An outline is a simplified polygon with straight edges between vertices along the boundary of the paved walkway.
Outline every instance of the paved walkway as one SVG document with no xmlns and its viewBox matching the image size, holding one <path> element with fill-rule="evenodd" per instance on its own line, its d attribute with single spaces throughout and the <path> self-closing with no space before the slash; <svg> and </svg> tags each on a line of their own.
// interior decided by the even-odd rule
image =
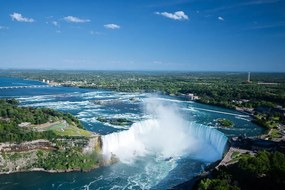
<svg viewBox="0 0 285 190">
<path fill-rule="evenodd" d="M 220 164 L 216 166 L 216 170 L 217 169 L 221 166 L 224 165 L 222 166 L 226 166 L 237 162 L 239 160 L 237 159 L 234 161 L 233 162 L 232 155 L 234 152 L 239 152 L 241 154 L 249 153 L 253 155 L 256 154 L 253 151 L 244 149 L 234 148 L 232 146 L 224 157 L 223 160 L 219 163 Z"/>
</svg>

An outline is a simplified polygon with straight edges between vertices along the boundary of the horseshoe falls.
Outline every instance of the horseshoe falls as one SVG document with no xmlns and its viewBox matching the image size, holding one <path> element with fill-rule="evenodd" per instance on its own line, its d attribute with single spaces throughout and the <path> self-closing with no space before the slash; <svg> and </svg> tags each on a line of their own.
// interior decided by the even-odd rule
<svg viewBox="0 0 285 190">
<path fill-rule="evenodd" d="M 203 160 L 209 162 L 215 161 L 222 158 L 223 153 L 227 142 L 227 138 L 224 134 L 217 130 L 200 124 L 192 123 L 187 123 L 184 130 L 180 131 L 164 131 L 170 129 L 165 129 L 158 120 L 148 120 L 136 123 L 128 130 L 110 134 L 102 137 L 103 146 L 102 151 L 106 159 L 110 159 L 112 155 L 117 157 L 121 161 L 127 163 L 132 163 L 135 158 L 150 155 L 155 155 L 160 156 L 166 159 L 184 156 L 191 156 L 194 158 Z M 174 130 L 177 126 L 173 126 Z"/>
<path fill-rule="evenodd" d="M 102 152 L 105 157 L 105 159 L 110 160 L 112 156 L 114 156 L 124 163 L 132 163 L 136 158 L 149 155 L 161 157 L 165 159 L 171 159 L 186 156 L 190 156 L 210 162 L 220 159 L 223 154 L 227 140 L 227 137 L 222 133 L 215 129 L 193 122 L 185 121 L 175 106 L 168 104 L 166 104 L 153 98 L 148 98 L 144 105 L 146 114 L 152 116 L 152 119 L 149 119 L 135 123 L 127 130 L 103 136 L 102 139 L 103 145 Z M 212 154 L 208 154 L 210 150 Z"/>
</svg>

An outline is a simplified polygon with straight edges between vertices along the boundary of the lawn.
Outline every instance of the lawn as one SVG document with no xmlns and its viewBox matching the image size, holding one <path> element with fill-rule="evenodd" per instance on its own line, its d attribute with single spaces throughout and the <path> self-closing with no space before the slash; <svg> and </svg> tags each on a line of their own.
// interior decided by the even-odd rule
<svg viewBox="0 0 285 190">
<path fill-rule="evenodd" d="M 89 137 L 93 134 L 92 133 L 86 130 L 81 129 L 76 127 L 77 126 L 70 125 L 64 128 L 55 129 L 54 131 L 57 135 L 66 136 L 82 136 Z"/>
<path fill-rule="evenodd" d="M 74 125 L 71 125 L 67 123 L 64 121 L 58 121 L 58 122 L 42 124 L 43 125 L 34 126 L 32 127 L 36 127 L 39 131 L 46 131 L 50 130 L 54 131 L 57 135 L 64 136 L 83 136 L 88 137 L 92 136 L 92 133 L 86 130 L 82 129 L 79 128 Z"/>
<path fill-rule="evenodd" d="M 276 129 L 272 129 L 271 132 L 270 137 L 273 138 L 281 138 L 282 136 L 278 130 Z"/>
<path fill-rule="evenodd" d="M 60 123 L 58 124 L 54 124 L 46 128 L 46 130 L 60 130 L 65 128 L 66 126 L 66 124 L 64 123 Z"/>
<path fill-rule="evenodd" d="M 236 151 L 232 153 L 231 158 L 233 159 L 237 158 L 240 154 L 241 153 Z"/>
</svg>

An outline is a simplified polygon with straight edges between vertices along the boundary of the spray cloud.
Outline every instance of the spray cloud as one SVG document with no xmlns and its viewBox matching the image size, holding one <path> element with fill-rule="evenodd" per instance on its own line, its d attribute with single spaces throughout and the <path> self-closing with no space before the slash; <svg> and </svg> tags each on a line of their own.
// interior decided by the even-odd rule
<svg viewBox="0 0 285 190">
<path fill-rule="evenodd" d="M 178 108 L 172 104 L 167 103 L 154 98 L 149 98 L 145 100 L 145 114 L 151 115 L 152 119 L 146 120 L 133 124 L 128 130 L 110 134 L 102 137 L 103 145 L 103 153 L 108 160 L 113 153 L 121 161 L 127 163 L 131 163 L 139 156 L 153 155 L 168 158 L 178 157 L 186 155 L 191 155 L 196 158 L 211 161 L 216 160 L 220 158 L 226 143 L 226 137 L 220 132 L 214 129 L 194 123 L 190 123 L 184 120 L 179 112 Z"/>
</svg>

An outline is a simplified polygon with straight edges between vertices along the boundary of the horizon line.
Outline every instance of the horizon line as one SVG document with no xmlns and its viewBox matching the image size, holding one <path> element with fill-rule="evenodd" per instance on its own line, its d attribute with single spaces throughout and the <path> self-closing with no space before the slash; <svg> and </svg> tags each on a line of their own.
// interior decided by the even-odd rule
<svg viewBox="0 0 285 190">
<path fill-rule="evenodd" d="M 131 70 L 123 69 L 62 69 L 50 68 L 44 69 L 20 68 L 0 68 L 0 72 L 5 71 L 82 71 L 86 72 L 90 71 L 91 72 L 102 72 L 106 71 L 111 72 L 178 72 L 182 73 L 193 72 L 198 73 L 196 72 L 207 73 L 211 72 L 214 73 L 249 73 L 247 72 L 254 73 L 284 73 L 285 75 L 285 71 L 261 71 L 255 70 L 257 71 L 247 70 L 239 70 L 235 71 L 231 70 L 165 70 L 145 69 L 129 69 Z"/>
</svg>

